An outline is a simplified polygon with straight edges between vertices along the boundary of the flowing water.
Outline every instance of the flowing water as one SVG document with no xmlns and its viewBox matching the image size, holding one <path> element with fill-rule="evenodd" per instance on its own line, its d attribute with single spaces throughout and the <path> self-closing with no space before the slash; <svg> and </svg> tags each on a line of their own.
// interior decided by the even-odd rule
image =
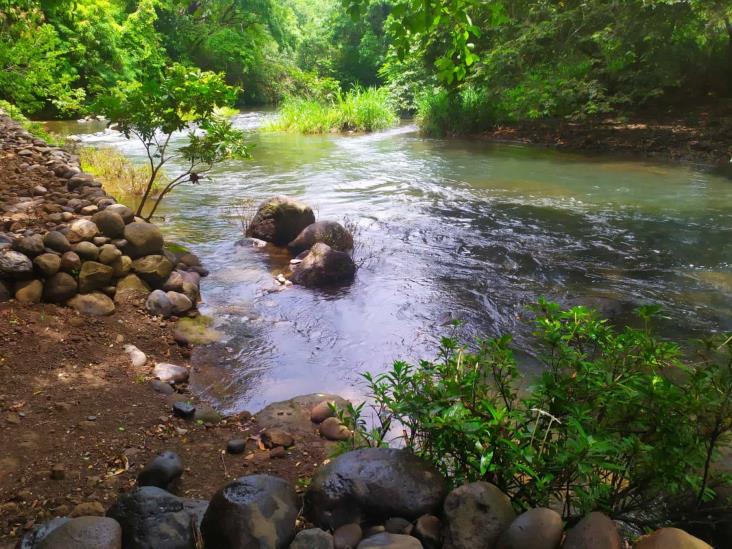
<svg viewBox="0 0 732 549">
<path fill-rule="evenodd" d="M 514 332 L 524 367 L 531 372 L 540 367 L 534 359 L 526 308 L 541 295 L 566 304 L 591 304 L 622 323 L 630 320 L 633 308 L 644 303 L 660 303 L 669 317 L 660 325 L 664 335 L 687 338 L 716 330 L 732 330 L 732 181 L 694 167 L 567 154 L 533 147 L 462 140 L 423 139 L 410 124 L 372 135 L 299 136 L 256 132 L 266 113 L 245 113 L 235 118 L 236 125 L 251 131 L 253 160 L 229 162 L 216 169 L 213 181 L 179 187 L 164 206 L 166 238 L 191 248 L 212 273 L 202 284 L 203 310 L 226 335 L 222 343 L 194 352 L 195 387 L 227 411 L 256 410 L 266 403 L 310 392 L 326 391 L 357 399 L 363 393 L 359 371 L 382 372 L 396 358 L 411 360 L 433 357 L 439 336 L 450 332 L 450 319 L 461 319 L 465 337 Z M 240 226 L 227 213 L 244 199 L 262 200 L 277 193 L 297 197 L 313 205 L 320 219 L 347 220 L 358 226 L 356 258 L 363 264 L 353 285 L 333 291 L 317 291 L 296 287 L 281 289 L 272 277 L 289 261 L 287 255 L 235 244 L 242 237 Z M 92 146 L 113 146 L 139 161 L 143 150 L 119 134 L 72 122 L 62 127 Z"/>
</svg>

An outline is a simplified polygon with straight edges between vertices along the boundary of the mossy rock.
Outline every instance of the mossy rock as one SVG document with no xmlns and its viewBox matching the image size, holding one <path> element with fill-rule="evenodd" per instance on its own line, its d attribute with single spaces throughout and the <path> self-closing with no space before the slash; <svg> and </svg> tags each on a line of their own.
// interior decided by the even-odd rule
<svg viewBox="0 0 732 549">
<path fill-rule="evenodd" d="M 225 335 L 212 327 L 213 319 L 202 314 L 197 317 L 193 318 L 181 318 L 176 325 L 175 334 L 175 339 L 180 342 L 184 342 L 193 345 L 205 345 L 217 342 Z"/>
</svg>

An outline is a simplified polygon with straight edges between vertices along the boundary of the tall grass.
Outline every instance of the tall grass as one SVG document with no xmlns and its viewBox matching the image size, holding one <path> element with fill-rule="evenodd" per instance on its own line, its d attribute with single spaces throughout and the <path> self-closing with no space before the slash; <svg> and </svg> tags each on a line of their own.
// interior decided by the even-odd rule
<svg viewBox="0 0 732 549">
<path fill-rule="evenodd" d="M 500 117 L 496 109 L 496 105 L 486 90 L 473 87 L 466 87 L 458 92 L 451 94 L 444 90 L 440 90 L 422 95 L 417 101 L 417 121 L 422 131 L 428 135 L 439 136 L 476 133 L 487 129 Z"/>
<path fill-rule="evenodd" d="M 143 195 L 150 176 L 150 167 L 146 165 L 134 165 L 130 160 L 117 150 L 110 148 L 98 148 L 84 147 L 78 151 L 81 169 L 99 179 L 103 184 L 106 191 L 119 200 L 133 203 L 140 199 Z M 159 171 L 153 189 L 153 194 L 165 185 L 167 177 Z"/>
<path fill-rule="evenodd" d="M 322 101 L 295 97 L 287 98 L 280 106 L 277 118 L 264 128 L 271 131 L 286 131 L 307 134 L 316 134 L 337 131 L 350 131 L 369 132 L 381 130 L 395 125 L 400 120 L 387 90 L 383 88 L 355 88 L 345 93 L 340 93 L 331 101 Z"/>
</svg>

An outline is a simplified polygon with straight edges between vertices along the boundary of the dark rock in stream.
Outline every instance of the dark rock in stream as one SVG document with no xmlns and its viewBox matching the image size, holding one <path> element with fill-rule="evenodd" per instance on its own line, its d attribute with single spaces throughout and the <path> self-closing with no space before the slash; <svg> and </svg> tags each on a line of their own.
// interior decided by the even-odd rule
<svg viewBox="0 0 732 549">
<path fill-rule="evenodd" d="M 331 249 L 328 245 L 321 243 L 316 243 L 311 249 L 309 254 L 298 264 L 293 266 L 292 282 L 308 287 L 324 287 L 351 282 L 356 274 L 356 266 L 349 254 Z"/>
<path fill-rule="evenodd" d="M 349 250 L 353 249 L 353 238 L 350 232 L 339 223 L 332 221 L 319 221 L 310 225 L 301 231 L 299 235 L 288 244 L 291 251 L 296 254 L 309 249 L 315 244 L 320 242 L 330 246 L 333 250 L 345 252 Z"/>
<path fill-rule="evenodd" d="M 285 196 L 276 196 L 262 203 L 248 227 L 246 237 L 253 237 L 279 245 L 286 245 L 298 236 L 302 230 L 315 222 L 315 217 L 312 209 L 305 204 Z"/>
</svg>

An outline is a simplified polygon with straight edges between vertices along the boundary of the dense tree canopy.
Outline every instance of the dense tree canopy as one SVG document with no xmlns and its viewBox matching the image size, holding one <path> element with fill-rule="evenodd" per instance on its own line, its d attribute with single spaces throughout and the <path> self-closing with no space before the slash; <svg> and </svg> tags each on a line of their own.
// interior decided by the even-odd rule
<svg viewBox="0 0 732 549">
<path fill-rule="evenodd" d="M 120 82 L 145 81 L 173 62 L 222 73 L 229 84 L 244 90 L 239 100 L 245 103 L 273 103 L 287 96 L 332 97 L 339 86 L 344 92 L 355 86 L 387 86 L 396 104 L 406 111 L 418 108 L 423 119 L 466 120 L 479 127 L 493 122 L 563 116 L 580 117 L 709 95 L 722 96 L 732 92 L 732 3 L 720 0 L 332 0 L 0 0 L 0 98 L 16 104 L 24 111 L 62 115 L 85 111 L 101 93 Z"/>
</svg>

